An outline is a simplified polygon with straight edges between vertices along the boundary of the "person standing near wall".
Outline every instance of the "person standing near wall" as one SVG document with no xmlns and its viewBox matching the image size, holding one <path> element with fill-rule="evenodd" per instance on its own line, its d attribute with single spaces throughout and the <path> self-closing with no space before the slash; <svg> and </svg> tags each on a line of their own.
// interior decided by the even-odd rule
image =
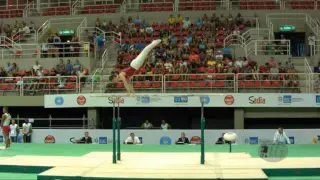
<svg viewBox="0 0 320 180">
<path fill-rule="evenodd" d="M 274 143 L 277 144 L 291 144 L 290 140 L 286 134 L 283 130 L 282 126 L 281 128 L 280 126 L 276 132 L 275 131 L 274 139 Z"/>
<path fill-rule="evenodd" d="M 24 143 L 31 143 L 31 142 L 32 126 L 30 122 L 28 120 L 27 118 L 25 121 L 25 123 L 23 123 L 22 128 Z"/>
<path fill-rule="evenodd" d="M 315 51 L 315 45 L 316 37 L 312 34 L 314 33 L 310 33 L 310 34 L 308 38 L 309 50 L 309 56 L 313 56 L 315 54 L 314 49 Z"/>
<path fill-rule="evenodd" d="M 11 120 L 10 131 L 10 137 L 11 143 L 15 143 L 17 142 L 17 138 L 19 134 L 19 127 L 15 122 L 15 120 Z"/>
</svg>

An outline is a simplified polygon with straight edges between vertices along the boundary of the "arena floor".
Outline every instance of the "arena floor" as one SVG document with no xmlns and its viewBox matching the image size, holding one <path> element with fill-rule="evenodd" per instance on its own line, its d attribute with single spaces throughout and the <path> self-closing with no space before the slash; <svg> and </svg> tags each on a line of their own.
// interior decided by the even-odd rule
<svg viewBox="0 0 320 180">
<path fill-rule="evenodd" d="M 56 179 L 63 180 L 86 180 L 103 179 L 107 180 L 116 179 L 126 180 L 139 179 L 177 179 L 181 180 L 186 179 L 201 179 L 256 180 L 260 179 L 279 180 L 316 180 L 320 180 L 320 144 L 300 145 L 288 145 L 288 157 L 281 161 L 275 162 L 268 162 L 258 157 L 259 145 L 232 145 L 233 153 L 227 153 L 230 148 L 226 145 L 206 145 L 206 165 L 200 165 L 200 146 L 190 145 L 122 145 L 122 161 L 119 161 L 117 165 L 112 164 L 112 145 L 103 145 L 67 144 L 63 145 L 55 144 L 14 144 L 10 150 L 4 150 L 0 151 L 0 180 L 12 179 L 31 180 L 52 180 Z"/>
</svg>

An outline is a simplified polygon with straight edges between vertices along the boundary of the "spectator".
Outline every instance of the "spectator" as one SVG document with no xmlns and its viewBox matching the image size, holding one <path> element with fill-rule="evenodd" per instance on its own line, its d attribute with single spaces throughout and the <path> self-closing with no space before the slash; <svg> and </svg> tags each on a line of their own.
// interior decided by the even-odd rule
<svg viewBox="0 0 320 180">
<path fill-rule="evenodd" d="M 138 42 L 136 45 L 136 49 L 139 51 L 141 51 L 145 48 L 145 44 L 143 42 L 139 41 Z"/>
<path fill-rule="evenodd" d="M 241 25 L 242 23 L 243 25 L 244 19 L 240 13 L 238 13 L 235 19 L 235 22 L 237 26 Z"/>
<path fill-rule="evenodd" d="M 200 19 L 202 18 L 198 18 L 195 23 L 195 24 L 199 30 L 202 26 L 203 24 L 203 21 Z"/>
<path fill-rule="evenodd" d="M 32 126 L 32 124 L 28 121 L 30 120 L 26 119 L 22 126 L 22 130 L 24 141 L 24 143 L 31 143 Z"/>
<path fill-rule="evenodd" d="M 153 125 L 148 121 L 150 120 L 146 120 L 145 123 L 142 124 L 141 128 L 144 129 L 152 129 L 153 127 Z"/>
<path fill-rule="evenodd" d="M 41 44 L 41 57 L 46 58 L 48 57 L 48 47 L 47 43 L 43 42 Z"/>
<path fill-rule="evenodd" d="M 42 67 L 39 63 L 37 59 L 35 62 L 35 66 L 34 64 L 33 69 L 36 73 L 39 69 L 40 71 L 41 66 Z"/>
<path fill-rule="evenodd" d="M 11 71 L 11 75 L 13 76 L 17 76 L 19 73 L 19 69 L 16 63 L 13 63 L 13 65 Z"/>
<path fill-rule="evenodd" d="M 101 58 L 103 53 L 105 49 L 104 47 L 105 43 L 105 38 L 104 40 L 103 34 L 100 34 L 96 39 L 98 50 L 97 49 L 98 53 L 98 54 L 97 58 Z"/>
<path fill-rule="evenodd" d="M 99 18 L 98 17 L 95 21 L 95 27 L 100 28 L 101 28 L 101 23 Z"/>
<path fill-rule="evenodd" d="M 8 61 L 5 67 L 5 70 L 7 74 L 10 72 L 11 72 L 12 68 L 10 61 L 9 63 Z"/>
<path fill-rule="evenodd" d="M 275 132 L 274 139 L 274 143 L 277 144 L 291 144 L 291 143 L 288 137 L 285 132 L 284 132 L 282 127 L 279 127 L 277 131 Z"/>
<path fill-rule="evenodd" d="M 316 38 L 313 34 L 314 33 L 310 33 L 309 38 L 308 36 L 309 51 L 309 56 L 313 56 L 314 55 L 314 51 Z"/>
<path fill-rule="evenodd" d="M 275 59 L 273 58 L 275 57 L 271 57 L 269 61 L 268 60 L 268 64 L 271 66 L 269 67 L 275 67 L 277 63 Z"/>
<path fill-rule="evenodd" d="M 60 59 L 60 63 L 59 64 L 58 63 L 56 67 L 57 73 L 57 74 L 64 75 L 65 75 L 66 71 L 66 66 L 63 61 L 63 59 Z"/>
<path fill-rule="evenodd" d="M 174 15 L 170 15 L 169 19 L 168 20 L 169 25 L 175 25 L 176 19 L 172 16 Z"/>
<path fill-rule="evenodd" d="M 87 144 L 92 144 L 92 138 L 90 137 L 88 132 L 85 132 L 84 135 L 85 136 L 81 138 L 78 142 L 78 143 Z"/>
<path fill-rule="evenodd" d="M 176 21 L 176 24 L 182 25 L 183 19 L 183 17 L 179 14 L 178 13 L 175 23 Z"/>
<path fill-rule="evenodd" d="M 186 17 L 184 21 L 183 19 L 182 25 L 182 29 L 184 30 L 188 30 L 190 27 L 192 23 L 189 18 L 190 17 Z"/>
<path fill-rule="evenodd" d="M 20 130 L 19 131 L 19 127 L 15 122 L 15 120 L 11 120 L 10 131 L 10 138 L 12 143 L 17 142 L 17 138 L 19 134 Z"/>
<path fill-rule="evenodd" d="M 66 73 L 69 75 L 73 74 L 73 66 L 70 61 L 71 60 L 67 60 L 66 69 Z"/>
<path fill-rule="evenodd" d="M 149 24 L 148 25 L 145 30 L 146 31 L 146 35 L 152 37 L 153 37 L 153 31 L 154 31 L 152 26 Z"/>
<path fill-rule="evenodd" d="M 167 124 L 165 120 L 162 120 L 162 125 L 161 123 L 160 129 L 165 130 L 171 129 L 171 127 L 168 123 Z"/>
<path fill-rule="evenodd" d="M 130 136 L 126 139 L 124 143 L 127 144 L 140 144 L 140 140 L 137 136 L 136 137 L 134 133 L 130 133 Z"/>
<path fill-rule="evenodd" d="M 183 132 L 182 131 L 181 136 L 176 143 L 177 144 L 189 144 L 190 142 L 188 138 L 186 136 L 185 138 L 185 133 Z"/>
<path fill-rule="evenodd" d="M 276 66 L 276 65 L 272 66 L 271 65 L 270 71 L 271 75 L 270 76 L 270 80 L 278 80 L 279 78 L 279 73 L 278 75 L 279 71 L 279 70 Z"/>
<path fill-rule="evenodd" d="M 80 73 L 82 68 L 82 67 L 78 59 L 77 59 L 75 64 L 73 64 L 72 69 L 73 73 L 76 74 Z"/>
</svg>

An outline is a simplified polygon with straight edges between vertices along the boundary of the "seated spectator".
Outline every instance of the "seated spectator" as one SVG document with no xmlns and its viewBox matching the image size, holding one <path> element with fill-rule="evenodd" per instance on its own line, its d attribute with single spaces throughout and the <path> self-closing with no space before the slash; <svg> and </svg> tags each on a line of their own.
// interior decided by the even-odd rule
<svg viewBox="0 0 320 180">
<path fill-rule="evenodd" d="M 176 24 L 182 25 L 183 20 L 183 16 L 182 18 L 181 14 L 178 14 L 175 22 L 176 22 Z"/>
<path fill-rule="evenodd" d="M 177 43 L 177 39 L 178 41 L 177 37 L 176 37 L 174 32 L 173 31 L 169 38 L 169 43 L 172 45 L 176 45 Z"/>
<path fill-rule="evenodd" d="M 162 122 L 160 128 L 160 129 L 165 130 L 171 129 L 171 127 L 168 123 L 167 124 L 165 120 L 162 120 Z"/>
<path fill-rule="evenodd" d="M 65 76 L 66 70 L 66 66 L 63 61 L 63 59 L 60 59 L 60 63 L 58 64 L 57 64 L 56 68 L 57 74 L 59 74 L 63 76 L 64 74 Z"/>
<path fill-rule="evenodd" d="M 8 61 L 5 67 L 5 71 L 7 74 L 11 72 L 12 68 L 10 61 L 9 63 Z"/>
<path fill-rule="evenodd" d="M 271 66 L 270 71 L 271 74 L 269 79 L 272 80 L 278 80 L 279 78 L 279 70 L 276 66 L 275 64 L 275 66 Z"/>
<path fill-rule="evenodd" d="M 188 138 L 186 136 L 185 138 L 185 133 L 183 132 L 182 131 L 181 136 L 176 142 L 176 144 L 189 144 L 190 142 Z"/>
<path fill-rule="evenodd" d="M 13 76 L 17 76 L 19 73 L 19 69 L 16 63 L 13 63 L 13 65 L 11 71 L 11 75 Z"/>
<path fill-rule="evenodd" d="M 130 136 L 123 142 L 126 144 L 140 144 L 140 140 L 137 136 L 136 137 L 134 133 L 130 133 Z"/>
<path fill-rule="evenodd" d="M 82 67 L 78 59 L 77 59 L 75 64 L 73 64 L 72 68 L 72 72 L 75 74 L 79 74 L 77 73 L 81 72 Z"/>
<path fill-rule="evenodd" d="M 153 125 L 148 121 L 150 120 L 146 120 L 145 123 L 142 124 L 141 128 L 144 129 L 152 129 L 153 127 Z"/>
<path fill-rule="evenodd" d="M 78 143 L 85 144 L 92 144 L 92 138 L 90 137 L 88 132 L 85 132 L 84 134 L 84 138 L 83 136 L 79 141 L 78 139 Z"/>
<path fill-rule="evenodd" d="M 138 14 L 135 20 L 135 24 L 137 25 L 141 25 L 142 20 L 141 19 Z"/>
<path fill-rule="evenodd" d="M 99 18 L 98 17 L 95 21 L 95 27 L 100 28 L 101 28 L 101 23 Z"/>
<path fill-rule="evenodd" d="M 243 25 L 244 19 L 240 13 L 238 13 L 235 19 L 235 22 L 237 26 L 241 25 L 242 23 Z"/>
<path fill-rule="evenodd" d="M 196 27 L 199 29 L 202 27 L 203 23 L 204 22 L 200 19 L 202 18 L 198 18 L 195 23 Z"/>
<path fill-rule="evenodd" d="M 145 47 L 145 46 L 144 42 L 138 41 L 137 45 L 136 43 L 136 48 L 138 51 L 142 51 Z"/>
<path fill-rule="evenodd" d="M 67 60 L 66 68 L 66 72 L 68 75 L 72 75 L 73 73 L 73 65 L 72 65 L 70 60 Z"/>
<path fill-rule="evenodd" d="M 176 19 L 172 16 L 174 15 L 170 15 L 169 19 L 168 20 L 169 25 L 175 25 Z"/>
<path fill-rule="evenodd" d="M 272 56 L 268 62 L 269 66 L 271 67 L 275 67 L 277 63 L 275 59 L 274 60 L 274 56 L 273 58 Z"/>
<path fill-rule="evenodd" d="M 152 37 L 153 37 L 153 31 L 154 31 L 152 26 L 149 24 L 148 25 L 145 30 L 146 31 L 146 35 Z"/>
<path fill-rule="evenodd" d="M 274 143 L 277 144 L 291 144 L 290 139 L 288 137 L 285 132 L 284 132 L 282 127 L 279 127 L 277 131 L 275 132 L 274 137 Z"/>
<path fill-rule="evenodd" d="M 199 59 L 199 55 L 192 51 L 189 57 L 189 60 L 190 62 L 199 63 L 200 57 Z"/>
<path fill-rule="evenodd" d="M 33 69 L 36 73 L 39 69 L 40 71 L 41 66 L 42 67 L 36 59 L 35 64 L 33 67 Z"/>
<path fill-rule="evenodd" d="M 6 77 L 7 75 L 3 67 L 0 67 L 0 77 Z"/>
<path fill-rule="evenodd" d="M 190 17 L 186 17 L 184 21 L 183 19 L 182 25 L 182 29 L 184 30 L 188 30 L 190 27 L 192 23 L 189 18 Z"/>
</svg>

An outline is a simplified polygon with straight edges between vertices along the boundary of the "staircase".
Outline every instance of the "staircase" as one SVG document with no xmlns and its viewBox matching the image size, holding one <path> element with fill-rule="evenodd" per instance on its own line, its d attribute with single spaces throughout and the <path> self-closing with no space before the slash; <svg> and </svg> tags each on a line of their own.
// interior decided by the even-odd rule
<svg viewBox="0 0 320 180">
<path fill-rule="evenodd" d="M 0 36 L 0 45 L 1 53 L 0 55 L 1 59 L 15 59 L 22 51 L 22 49 L 20 45 L 8 38 L 4 36 Z"/>
<path fill-rule="evenodd" d="M 310 85 L 311 81 L 310 77 L 310 73 L 312 73 L 311 68 L 309 64 L 307 59 L 304 57 L 291 57 L 291 62 L 293 62 L 297 71 L 297 73 L 301 73 L 299 75 L 299 80 L 301 89 L 301 93 L 309 93 Z"/>
</svg>

